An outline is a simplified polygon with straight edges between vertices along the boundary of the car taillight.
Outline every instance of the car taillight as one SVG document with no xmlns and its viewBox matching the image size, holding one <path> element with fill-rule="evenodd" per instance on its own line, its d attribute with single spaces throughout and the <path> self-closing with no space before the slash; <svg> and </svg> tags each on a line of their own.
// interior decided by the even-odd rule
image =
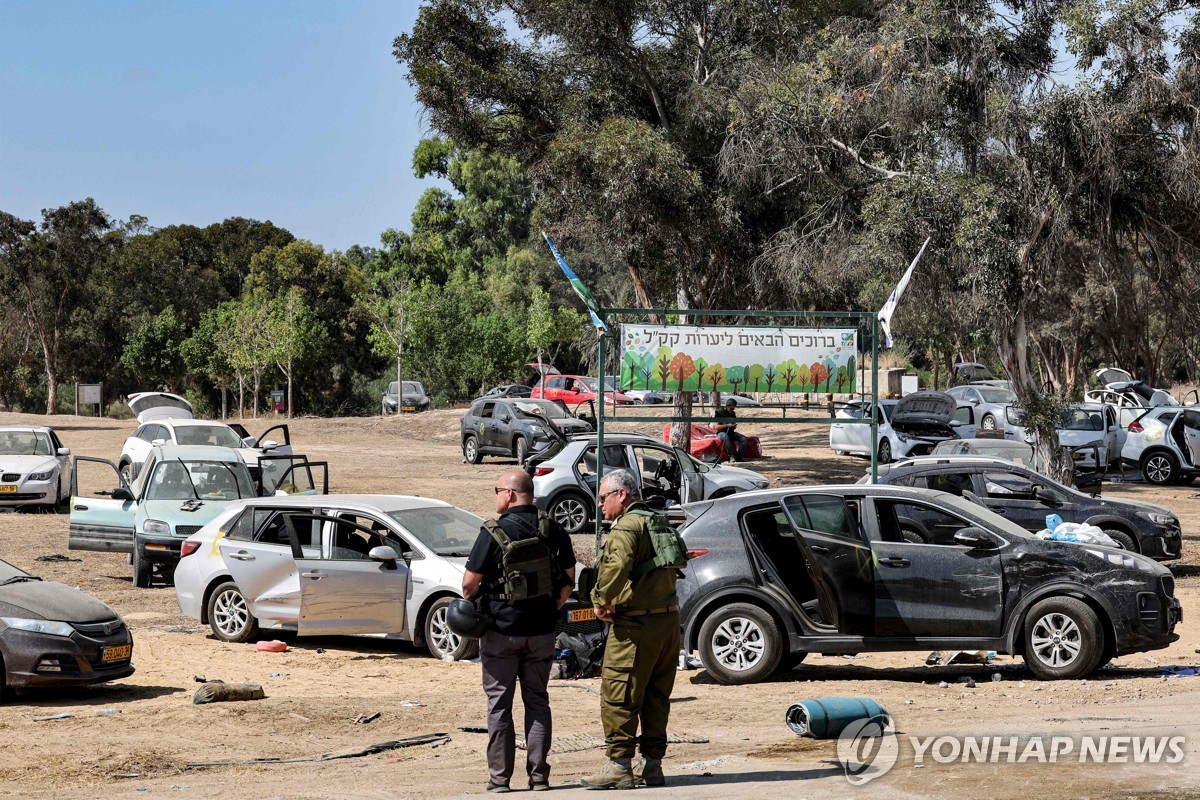
<svg viewBox="0 0 1200 800">
<path fill-rule="evenodd" d="M 197 551 L 200 545 L 199 542 L 191 541 L 185 541 L 182 543 L 180 557 L 185 557 Z"/>
<path fill-rule="evenodd" d="M 538 477 L 546 475 L 554 471 L 555 468 L 551 467 L 542 466 L 540 467 L 536 467 L 534 473 L 534 477 Z"/>
<path fill-rule="evenodd" d="M 1139 422 L 1135 421 L 1129 425 L 1128 430 L 1130 432 L 1142 433 L 1144 430 L 1143 426 Z"/>
<path fill-rule="evenodd" d="M 687 552 L 689 560 L 695 559 L 706 555 L 709 553 L 709 549 L 689 549 Z"/>
</svg>

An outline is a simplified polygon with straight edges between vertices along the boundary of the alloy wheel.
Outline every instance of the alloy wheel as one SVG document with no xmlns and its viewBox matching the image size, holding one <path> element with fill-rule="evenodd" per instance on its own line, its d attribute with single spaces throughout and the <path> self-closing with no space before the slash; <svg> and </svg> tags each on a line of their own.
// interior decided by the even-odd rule
<svg viewBox="0 0 1200 800">
<path fill-rule="evenodd" d="M 1081 632 L 1075 621 L 1069 616 L 1060 612 L 1051 612 L 1040 618 L 1033 626 L 1031 641 L 1035 657 L 1049 667 L 1060 668 L 1069 665 L 1078 657 L 1083 645 Z"/>
<path fill-rule="evenodd" d="M 561 500 L 555 507 L 553 517 L 566 531 L 578 531 L 584 526 L 587 520 L 587 510 L 582 501 L 572 497 Z"/>
<path fill-rule="evenodd" d="M 448 606 L 444 605 L 433 610 L 430 618 L 429 629 L 430 639 L 439 656 L 443 658 L 447 655 L 456 652 L 462 644 L 462 638 L 451 630 L 447 622 Z"/>
<path fill-rule="evenodd" d="M 1170 481 L 1174 470 L 1171 462 L 1165 455 L 1155 455 L 1147 460 L 1145 470 L 1147 479 L 1157 484 L 1164 484 Z"/>
<path fill-rule="evenodd" d="M 213 610 L 213 621 L 223 634 L 231 638 L 236 637 L 243 631 L 249 622 L 250 616 L 247 603 L 243 595 L 237 589 L 227 589 L 220 592 L 214 603 Z"/>
<path fill-rule="evenodd" d="M 763 657 L 766 647 L 764 632 L 755 621 L 742 617 L 733 617 L 722 622 L 712 636 L 711 647 L 713 654 L 722 666 L 734 671 L 741 672 L 751 669 L 758 664 Z"/>
</svg>

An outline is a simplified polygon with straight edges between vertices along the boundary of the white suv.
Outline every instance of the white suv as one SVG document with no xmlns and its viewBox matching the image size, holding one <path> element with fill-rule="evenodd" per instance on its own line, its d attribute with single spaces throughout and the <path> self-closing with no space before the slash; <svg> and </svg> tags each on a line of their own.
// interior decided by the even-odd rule
<svg viewBox="0 0 1200 800">
<path fill-rule="evenodd" d="M 1178 482 L 1188 483 L 1200 475 L 1200 406 L 1161 406 L 1149 409 L 1129 426 L 1126 441 L 1121 454 L 1123 462 L 1140 468 L 1146 481 L 1160 485 Z"/>
</svg>

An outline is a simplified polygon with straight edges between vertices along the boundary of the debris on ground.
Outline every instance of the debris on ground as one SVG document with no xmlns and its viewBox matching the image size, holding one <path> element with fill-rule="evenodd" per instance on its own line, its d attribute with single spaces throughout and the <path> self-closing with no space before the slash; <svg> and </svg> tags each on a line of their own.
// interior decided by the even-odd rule
<svg viewBox="0 0 1200 800">
<path fill-rule="evenodd" d="M 48 716 L 32 717 L 32 721 L 37 722 L 74 718 L 77 714 L 70 712 L 64 712 L 62 713 Z M 111 708 L 107 709 L 95 709 L 89 716 L 97 717 L 102 716 L 115 716 L 121 713 L 120 709 Z"/>
<path fill-rule="evenodd" d="M 258 641 L 255 646 L 257 651 L 264 652 L 280 653 L 285 652 L 288 648 L 287 644 L 280 640 L 271 640 L 267 641 Z"/>
<path fill-rule="evenodd" d="M 865 720 L 887 723 L 891 717 L 884 708 L 871 698 L 863 697 L 835 697 L 799 701 L 790 705 L 785 714 L 785 720 L 789 729 L 798 736 L 808 736 L 814 738 L 837 738 L 845 728 L 855 722 Z"/>
<path fill-rule="evenodd" d="M 486 725 L 464 725 L 459 727 L 460 731 L 471 733 L 488 733 Z"/>
<path fill-rule="evenodd" d="M 1184 677 L 1200 675 L 1200 668 L 1192 666 L 1174 665 L 1161 666 L 1158 671 L 1163 677 L 1178 676 Z"/>
<path fill-rule="evenodd" d="M 197 690 L 193 698 L 193 703 L 198 705 L 219 702 L 227 702 L 256 700 L 265 698 L 265 693 L 261 684 L 245 683 L 225 683 L 221 681 L 208 681 Z"/>
<path fill-rule="evenodd" d="M 354 724 L 368 724 L 380 718 L 381 716 L 381 712 L 377 711 L 368 715 L 366 714 L 359 714 L 354 720 Z"/>
<path fill-rule="evenodd" d="M 82 559 L 69 557 L 64 555 L 55 553 L 56 554 L 38 556 L 34 558 L 34 561 L 41 562 L 57 563 L 68 562 L 82 562 Z"/>
<path fill-rule="evenodd" d="M 423 707 L 423 704 L 419 701 L 407 699 L 403 699 L 398 702 L 398 706 L 405 708 L 418 708 Z"/>
<path fill-rule="evenodd" d="M 239 760 L 204 762 L 190 762 L 185 765 L 188 769 L 227 766 L 240 766 L 262 764 L 321 762 L 341 759 L 358 758 L 413 746 L 430 745 L 435 747 L 449 743 L 451 739 L 448 733 L 433 733 L 419 735 L 403 739 L 384 742 L 369 746 L 361 750 L 336 754 L 324 754 L 315 756 L 291 758 L 268 757 Z"/>
<path fill-rule="evenodd" d="M 948 651 L 944 652 L 934 651 L 927 656 L 925 662 L 926 666 L 945 666 L 953 664 L 989 664 L 996 658 L 996 651 L 964 650 L 962 651 Z"/>
</svg>

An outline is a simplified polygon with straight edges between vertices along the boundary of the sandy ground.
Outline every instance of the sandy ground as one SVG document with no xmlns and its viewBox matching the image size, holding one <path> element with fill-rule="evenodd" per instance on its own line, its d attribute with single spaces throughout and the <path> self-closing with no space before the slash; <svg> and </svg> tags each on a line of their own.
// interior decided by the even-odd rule
<svg viewBox="0 0 1200 800">
<path fill-rule="evenodd" d="M 34 557 L 67 551 L 65 514 L 0 514 L 0 557 L 36 574 L 79 587 L 111 604 L 134 628 L 136 675 L 120 682 L 65 694 L 25 693 L 0 710 L 0 797 L 199 797 L 298 798 L 452 797 L 483 793 L 485 735 L 459 731 L 459 726 L 484 724 L 486 711 L 476 663 L 444 663 L 402 644 L 357 638 L 291 639 L 288 653 L 268 654 L 215 640 L 198 622 L 180 616 L 172 588 L 133 589 L 124 556 L 78 553 L 81 563 L 39 564 Z M 1185 615 L 1178 642 L 1167 650 L 1121 658 L 1088 681 L 1036 682 L 1018 659 L 999 658 L 992 666 L 924 667 L 924 652 L 810 659 L 796 671 L 755 686 L 721 687 L 702 670 L 680 671 L 674 692 L 671 731 L 710 742 L 673 745 L 665 763 L 670 785 L 656 794 L 673 797 L 969 797 L 986 798 L 1200 797 L 1200 737 L 1193 736 L 1200 707 L 1200 677 L 1163 677 L 1162 666 L 1200 664 L 1200 495 L 1192 486 L 1156 490 L 1138 483 L 1109 485 L 1105 493 L 1157 501 L 1180 513 L 1185 523 L 1185 559 L 1173 567 Z M 399 492 L 439 497 L 481 514 L 491 511 L 493 480 L 514 462 L 490 458 L 478 466 L 463 465 L 458 445 L 458 412 L 445 411 L 404 418 L 306 419 L 291 422 L 296 449 L 330 462 L 332 491 Z M 1140 736 L 1188 736 L 1183 764 L 1079 764 L 1073 755 L 1054 763 L 999 764 L 914 762 L 909 736 L 1022 736 Z M 838 766 L 834 742 L 799 739 L 784 726 L 785 708 L 798 698 L 872 696 L 894 714 L 900 757 L 891 772 L 864 786 L 851 786 Z M 831 455 L 823 426 L 758 426 L 768 457 L 754 465 L 779 485 L 855 480 L 867 462 Z M 601 737 L 595 681 L 551 682 L 556 731 L 563 737 Z M 423 733 L 448 733 L 450 742 L 341 761 L 188 769 L 188 762 L 337 753 Z M 61 416 L 51 421 L 73 452 L 115 459 L 132 423 Z M 194 706 L 195 676 L 263 683 L 268 697 L 256 702 Z M 556 754 L 552 779 L 563 797 L 583 795 L 576 782 L 602 762 L 601 749 Z M 0 423 L 45 423 L 45 417 L 0 415 Z M 33 716 L 73 712 L 71 719 L 32 722 Z M 355 717 L 376 712 L 380 717 L 364 726 Z M 117 715 L 92 716 L 98 709 L 117 709 Z M 974 689 L 956 682 L 974 677 Z"/>
</svg>

